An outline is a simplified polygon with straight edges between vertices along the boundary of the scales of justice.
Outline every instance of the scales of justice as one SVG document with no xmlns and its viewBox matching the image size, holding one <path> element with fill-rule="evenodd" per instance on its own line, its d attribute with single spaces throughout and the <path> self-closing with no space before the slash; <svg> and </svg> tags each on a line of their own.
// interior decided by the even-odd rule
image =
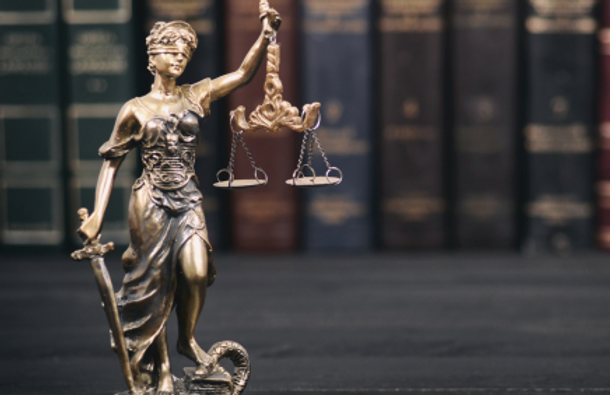
<svg viewBox="0 0 610 395">
<path fill-rule="evenodd" d="M 213 283 L 216 273 L 201 204 L 203 198 L 198 188 L 194 170 L 195 152 L 201 118 L 209 115 L 210 103 L 250 82 L 267 53 L 267 72 L 264 101 L 247 117 L 243 105 L 231 112 L 232 145 L 228 167 L 219 171 L 214 186 L 226 189 L 250 188 L 267 184 L 267 175 L 256 164 L 243 139 L 243 133 L 258 130 L 277 133 L 283 126 L 304 135 L 296 168 L 286 183 L 296 187 L 316 187 L 339 184 L 342 180 L 341 170 L 331 166 L 315 133 L 320 124 L 320 103 L 307 104 L 301 111 L 282 99 L 283 87 L 279 77 L 280 49 L 275 37 L 282 21 L 266 0 L 260 0 L 259 7 L 262 31 L 237 71 L 212 79 L 208 78 L 190 85 L 176 86 L 176 80 L 183 72 L 197 44 L 197 37 L 192 27 L 183 21 L 157 22 L 146 41 L 149 57 L 149 69 L 155 78 L 149 94 L 128 101 L 120 111 L 110 138 L 98 151 L 104 159 L 98 180 L 94 210 L 91 215 L 82 207 L 78 213 L 82 223 L 78 231 L 84 241 L 84 248 L 71 254 L 74 260 L 90 260 L 110 328 L 112 348 L 116 351 L 128 390 L 125 394 L 136 395 L 239 394 L 245 389 L 250 373 L 250 360 L 245 349 L 233 341 L 220 341 L 204 352 L 195 339 L 194 331 L 205 300 L 207 287 Z M 105 212 L 117 172 L 126 154 L 136 147 L 140 148 L 144 171 L 134 185 L 129 205 L 130 246 L 121 257 L 125 274 L 121 288 L 116 295 L 102 256 L 114 249 L 114 243 L 101 244 L 99 240 Z M 171 375 L 166 325 L 174 307 L 177 313 L 179 333 L 177 347 L 179 352 L 194 362 L 194 367 L 185 369 L 184 378 Z M 238 143 L 244 148 L 255 174 L 252 179 L 235 179 L 233 171 Z M 311 162 L 315 143 L 326 165 L 325 175 L 316 175 Z M 229 358 L 235 365 L 231 375 L 218 364 L 221 358 Z"/>
</svg>

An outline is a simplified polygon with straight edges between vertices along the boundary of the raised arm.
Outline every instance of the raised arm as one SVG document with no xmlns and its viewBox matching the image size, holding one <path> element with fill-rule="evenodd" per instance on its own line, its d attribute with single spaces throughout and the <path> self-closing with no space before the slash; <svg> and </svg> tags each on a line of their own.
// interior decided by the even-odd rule
<svg viewBox="0 0 610 395">
<path fill-rule="evenodd" d="M 272 37 L 279 28 L 281 21 L 279 14 L 274 9 L 270 9 L 262 20 L 262 30 L 260 35 L 255 43 L 247 54 L 239 69 L 234 72 L 227 74 L 212 80 L 212 94 L 211 101 L 214 101 L 227 95 L 236 89 L 250 82 L 255 75 L 264 58 L 267 47 Z"/>
</svg>

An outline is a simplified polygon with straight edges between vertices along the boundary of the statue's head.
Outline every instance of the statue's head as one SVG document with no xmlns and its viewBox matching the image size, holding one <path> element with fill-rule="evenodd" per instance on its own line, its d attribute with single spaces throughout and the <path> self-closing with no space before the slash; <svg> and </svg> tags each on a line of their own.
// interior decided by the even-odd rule
<svg viewBox="0 0 610 395">
<path fill-rule="evenodd" d="M 148 68 L 154 76 L 155 68 L 152 59 L 155 55 L 165 53 L 175 53 L 179 52 L 183 53 L 187 60 L 191 59 L 192 55 L 196 48 L 198 43 L 197 35 L 193 29 L 188 23 L 181 21 L 174 21 L 170 22 L 157 22 L 152 29 L 150 35 L 147 37 L 146 42 L 148 48 L 149 62 Z"/>
</svg>

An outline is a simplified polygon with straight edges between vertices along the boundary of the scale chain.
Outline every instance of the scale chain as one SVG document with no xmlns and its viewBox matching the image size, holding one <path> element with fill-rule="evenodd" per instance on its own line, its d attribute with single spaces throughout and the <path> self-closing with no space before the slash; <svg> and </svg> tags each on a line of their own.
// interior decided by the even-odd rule
<svg viewBox="0 0 610 395">
<path fill-rule="evenodd" d="M 313 162 L 313 140 L 312 136 L 314 135 L 315 131 L 311 130 L 309 135 L 307 136 L 308 150 L 308 165 L 312 170 Z"/>
<path fill-rule="evenodd" d="M 306 129 L 303 133 L 304 133 L 303 140 L 302 140 L 300 152 L 296 170 L 297 174 L 300 170 L 302 173 L 303 167 L 303 163 L 307 146 L 307 143 L 309 134 L 309 130 Z"/>
<path fill-rule="evenodd" d="M 322 147 L 316 132 L 314 131 L 312 131 L 312 136 L 315 141 L 318 148 L 320 152 L 328 170 L 331 168 L 330 162 L 329 161 Z"/>
<path fill-rule="evenodd" d="M 233 132 L 230 157 L 228 169 L 230 179 L 234 179 L 234 168 L 235 160 L 237 145 L 237 138 L 236 136 L 237 134 L 234 130 Z"/>
<path fill-rule="evenodd" d="M 256 171 L 257 167 L 255 162 L 251 153 L 247 147 L 243 138 L 243 131 L 240 131 L 237 135 L 237 137 L 241 144 L 251 164 L 252 168 Z"/>
</svg>

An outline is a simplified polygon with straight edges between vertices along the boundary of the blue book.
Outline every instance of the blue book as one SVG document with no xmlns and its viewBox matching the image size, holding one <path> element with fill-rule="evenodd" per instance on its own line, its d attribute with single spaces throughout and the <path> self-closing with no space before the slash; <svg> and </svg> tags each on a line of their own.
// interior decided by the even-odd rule
<svg viewBox="0 0 610 395">
<path fill-rule="evenodd" d="M 373 152 L 372 115 L 373 111 L 372 64 L 373 59 L 371 33 L 372 2 L 359 0 L 330 0 L 323 2 L 312 0 L 303 0 L 302 5 L 302 80 L 305 103 L 318 102 L 322 104 L 322 121 L 317 133 L 332 166 L 339 167 L 343 173 L 343 182 L 336 186 L 307 190 L 306 195 L 304 246 L 306 250 L 334 249 L 347 250 L 369 250 L 373 243 L 372 212 L 372 192 Z M 322 177 L 327 170 L 320 154 L 314 158 L 314 168 Z"/>
<path fill-rule="evenodd" d="M 62 178 L 61 112 L 59 106 L 59 89 L 57 45 L 58 40 L 57 5 L 53 0 L 8 0 L 0 2 L 0 223 L 2 244 L 7 246 L 28 245 L 60 246 L 64 239 L 63 183 Z"/>
</svg>

